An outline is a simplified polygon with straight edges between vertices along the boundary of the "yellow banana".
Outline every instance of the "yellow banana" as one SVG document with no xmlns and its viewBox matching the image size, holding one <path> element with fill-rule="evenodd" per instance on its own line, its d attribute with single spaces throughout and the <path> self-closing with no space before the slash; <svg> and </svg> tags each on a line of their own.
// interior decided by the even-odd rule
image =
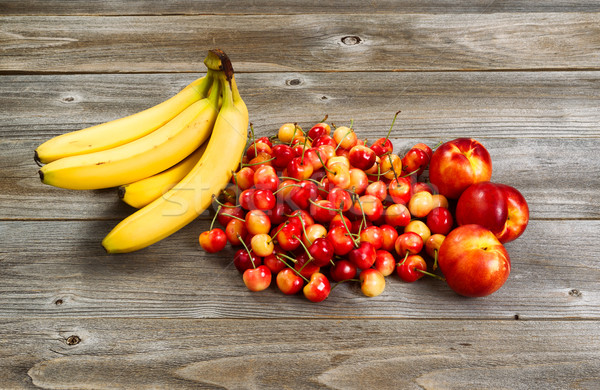
<svg viewBox="0 0 600 390">
<path fill-rule="evenodd" d="M 209 207 L 213 196 L 218 194 L 229 182 L 232 172 L 236 168 L 247 141 L 248 112 L 245 104 L 239 95 L 230 64 L 226 56 L 218 61 L 218 67 L 214 62 L 215 52 L 211 51 L 205 62 L 210 69 L 225 69 L 219 76 L 222 82 L 223 102 L 206 150 L 200 160 L 185 178 L 163 196 L 121 221 L 103 240 L 102 244 L 108 253 L 130 252 L 144 248 L 174 233 L 192 221 Z M 230 66 L 220 65 L 221 61 L 227 60 Z"/>
<path fill-rule="evenodd" d="M 160 197 L 173 187 L 187 175 L 200 159 L 206 149 L 207 143 L 206 142 L 183 160 L 169 169 L 144 179 L 128 184 L 120 186 L 118 192 L 119 196 L 123 201 L 131 206 L 139 209 L 145 206 Z"/>
<path fill-rule="evenodd" d="M 39 171 L 42 182 L 59 187 L 71 189 L 96 189 L 113 187 L 137 181 L 160 172 L 178 163 L 200 146 L 209 136 L 218 113 L 218 99 L 220 94 L 219 81 L 215 79 L 209 97 L 195 102 L 162 127 L 143 137 L 123 145 L 107 150 L 82 155 L 67 157 L 54 161 L 42 167 Z"/>
<path fill-rule="evenodd" d="M 113 148 L 140 138 L 148 134 L 162 126 L 195 102 L 205 97 L 212 83 L 211 77 L 207 75 L 192 82 L 173 97 L 153 107 L 129 116 L 80 130 L 56 136 L 40 145 L 35 151 L 35 160 L 42 163 L 48 163 L 66 157 L 85 154 Z"/>
</svg>

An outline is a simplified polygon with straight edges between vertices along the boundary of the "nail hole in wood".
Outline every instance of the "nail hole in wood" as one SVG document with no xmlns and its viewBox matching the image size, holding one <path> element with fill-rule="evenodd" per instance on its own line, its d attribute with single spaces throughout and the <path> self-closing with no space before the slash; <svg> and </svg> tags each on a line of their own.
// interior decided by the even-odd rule
<svg viewBox="0 0 600 390">
<path fill-rule="evenodd" d="M 64 97 L 62 100 L 65 102 L 72 102 L 76 99 L 75 98 L 71 96 L 66 96 L 68 97 Z"/>
<path fill-rule="evenodd" d="M 56 306 L 57 305 L 61 305 L 63 304 L 63 300 L 62 299 L 58 299 L 54 302 Z"/>
<path fill-rule="evenodd" d="M 325 96 L 322 96 L 321 99 L 322 100 L 326 100 L 329 99 Z"/>
<path fill-rule="evenodd" d="M 345 36 L 341 38 L 342 43 L 349 46 L 354 45 L 360 44 L 362 41 L 363 40 L 359 37 L 357 36 Z"/>
<path fill-rule="evenodd" d="M 517 314 L 515 314 L 514 317 L 515 320 L 519 320 L 519 315 Z"/>
<path fill-rule="evenodd" d="M 66 341 L 68 345 L 77 345 L 81 341 L 80 337 L 75 335 L 72 335 L 68 337 Z"/>
<path fill-rule="evenodd" d="M 577 297 L 581 297 L 582 295 L 581 291 L 580 291 L 577 289 L 573 289 L 569 291 L 569 295 L 572 296 Z"/>
</svg>

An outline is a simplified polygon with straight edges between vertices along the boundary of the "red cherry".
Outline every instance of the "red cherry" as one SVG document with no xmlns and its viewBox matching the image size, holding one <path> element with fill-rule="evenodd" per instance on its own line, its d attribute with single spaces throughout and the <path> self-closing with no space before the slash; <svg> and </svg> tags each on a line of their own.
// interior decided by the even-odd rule
<svg viewBox="0 0 600 390">
<path fill-rule="evenodd" d="M 391 141 L 387 138 L 380 138 L 372 144 L 370 148 L 373 150 L 376 155 L 381 157 L 381 156 L 385 154 L 392 153 L 393 151 L 393 146 Z"/>
<path fill-rule="evenodd" d="M 310 201 L 316 201 L 318 196 L 318 189 L 316 184 L 311 181 L 307 180 L 303 180 L 298 182 L 296 186 L 291 189 L 290 196 L 291 204 L 289 205 L 293 208 L 297 208 L 305 210 L 308 209 L 311 203 Z"/>
<path fill-rule="evenodd" d="M 430 158 L 424 150 L 416 148 L 411 148 L 402 159 L 403 172 L 406 172 L 406 174 L 414 174 L 418 175 L 422 174 L 427 167 L 429 163 Z"/>
<path fill-rule="evenodd" d="M 333 245 L 335 254 L 341 256 L 348 254 L 354 247 L 354 242 L 344 227 L 336 227 L 329 230 L 327 238 Z"/>
<path fill-rule="evenodd" d="M 398 236 L 398 237 L 395 243 L 395 249 L 397 254 L 401 257 L 405 257 L 407 253 L 412 254 L 418 254 L 422 250 L 424 243 L 422 237 L 418 234 L 414 232 L 407 232 Z"/>
<path fill-rule="evenodd" d="M 338 209 L 341 207 L 343 212 L 347 211 L 351 208 L 352 204 L 352 198 L 349 192 L 343 189 L 335 187 L 329 191 L 327 199 L 332 202 L 334 208 Z"/>
<path fill-rule="evenodd" d="M 237 218 L 244 218 L 244 212 L 241 207 L 235 207 L 233 203 L 227 201 L 219 210 L 217 214 L 217 220 L 222 226 L 226 227 L 230 220 Z"/>
<path fill-rule="evenodd" d="M 239 196 L 239 203 L 242 208 L 246 210 L 251 210 L 255 208 L 253 201 L 253 194 L 255 190 L 254 188 L 250 188 L 241 192 Z"/>
<path fill-rule="evenodd" d="M 324 223 L 330 222 L 338 213 L 332 209 L 335 209 L 335 205 L 331 201 L 327 200 L 318 200 L 311 204 L 309 209 L 311 214 L 316 221 Z"/>
<path fill-rule="evenodd" d="M 243 280 L 248 289 L 255 292 L 263 290 L 270 286 L 271 280 L 271 271 L 266 266 L 262 265 L 255 268 L 251 268 L 244 271 L 243 276 Z"/>
<path fill-rule="evenodd" d="M 366 242 L 360 242 L 359 247 L 354 249 L 349 252 L 349 258 L 350 262 L 354 264 L 357 268 L 361 269 L 365 269 L 369 268 L 374 264 L 376 257 L 376 251 L 374 247 L 370 243 Z"/>
<path fill-rule="evenodd" d="M 273 192 L 265 189 L 258 189 L 253 192 L 252 200 L 256 209 L 263 210 L 263 211 L 270 210 L 274 208 L 276 204 L 276 199 L 274 194 L 273 196 Z"/>
<path fill-rule="evenodd" d="M 285 268 L 278 273 L 276 278 L 276 282 L 278 287 L 284 294 L 289 295 L 293 295 L 299 292 L 302 288 L 304 284 L 304 280 L 293 270 L 289 268 Z"/>
<path fill-rule="evenodd" d="M 385 223 L 393 227 L 403 227 L 408 225 L 411 220 L 411 215 L 408 209 L 405 205 L 401 204 L 391 204 L 385 211 L 384 215 L 384 219 Z"/>
<path fill-rule="evenodd" d="M 303 277 L 309 278 L 313 274 L 319 272 L 320 268 L 309 256 L 306 252 L 301 252 L 296 258 L 296 262 L 293 268 L 300 273 Z"/>
<path fill-rule="evenodd" d="M 389 184 L 388 189 L 388 193 L 394 203 L 403 204 L 407 204 L 412 196 L 412 191 L 411 180 L 406 177 L 399 177 L 393 179 Z"/>
<path fill-rule="evenodd" d="M 211 253 L 215 253 L 221 251 L 225 246 L 227 242 L 227 238 L 224 231 L 218 228 L 214 228 L 209 231 L 206 231 L 200 234 L 199 238 L 199 242 L 202 247 L 206 252 Z"/>
<path fill-rule="evenodd" d="M 274 167 L 281 170 L 287 167 L 290 161 L 295 157 L 294 153 L 292 149 L 289 145 L 285 144 L 278 144 L 273 147 L 272 151 L 272 155 L 274 159 L 272 163 Z"/>
<path fill-rule="evenodd" d="M 374 264 L 374 268 L 381 272 L 383 276 L 388 276 L 394 272 L 396 265 L 395 259 L 392 254 L 388 251 L 384 250 L 376 250 L 376 259 Z"/>
<path fill-rule="evenodd" d="M 374 196 L 380 200 L 382 202 L 386 200 L 388 194 L 387 191 L 387 184 L 381 180 L 370 183 L 365 190 L 365 194 Z"/>
<path fill-rule="evenodd" d="M 231 219 L 228 223 L 225 229 L 225 233 L 228 241 L 233 246 L 241 245 L 241 240 L 244 240 L 248 235 L 248 234 L 245 222 L 235 219 Z"/>
<path fill-rule="evenodd" d="M 254 254 L 250 255 L 246 249 L 239 249 L 234 256 L 234 265 L 239 272 L 243 274 L 247 269 L 252 269 L 261 265 L 262 263 L 262 259 Z"/>
<path fill-rule="evenodd" d="M 312 146 L 314 147 L 318 147 L 323 145 L 327 145 L 336 148 L 337 145 L 335 141 L 331 136 L 327 135 L 323 135 L 313 140 Z"/>
<path fill-rule="evenodd" d="M 273 274 L 277 274 L 283 270 L 288 269 L 284 262 L 283 262 L 277 257 L 277 253 L 281 252 L 283 250 L 279 246 L 275 246 L 273 253 L 263 258 L 263 264 L 269 268 Z"/>
<path fill-rule="evenodd" d="M 286 251 L 292 251 L 298 248 L 301 244 L 301 243 L 299 238 L 303 230 L 298 225 L 291 223 L 286 224 L 282 224 L 277 228 L 278 232 L 275 238 L 276 238 L 277 242 L 282 249 Z"/>
<path fill-rule="evenodd" d="M 298 180 L 302 180 L 307 179 L 312 175 L 313 171 L 313 166 L 308 160 L 304 161 L 301 157 L 294 157 L 288 164 L 286 168 L 288 176 Z"/>
<path fill-rule="evenodd" d="M 352 279 L 356 278 L 357 270 L 356 266 L 347 260 L 337 260 L 330 270 L 330 276 L 334 281 L 339 282 L 346 280 Z"/>
<path fill-rule="evenodd" d="M 362 170 L 367 170 L 371 168 L 375 163 L 376 159 L 376 155 L 374 151 L 370 148 L 366 146 L 362 145 L 355 145 L 349 150 L 348 157 L 351 165 Z"/>
<path fill-rule="evenodd" d="M 328 279 L 321 273 L 317 272 L 312 275 L 308 284 L 304 286 L 303 290 L 304 296 L 312 302 L 320 302 L 326 299 L 331 291 L 331 287 Z"/>
<path fill-rule="evenodd" d="M 331 131 L 331 128 L 329 124 L 321 122 L 315 125 L 308 131 L 307 136 L 312 140 L 318 139 L 320 137 L 324 135 L 329 135 Z"/>
<path fill-rule="evenodd" d="M 266 215 L 270 218 L 272 225 L 278 225 L 285 222 L 289 218 L 285 215 L 289 215 L 292 211 L 288 204 L 284 202 L 276 202 L 275 206 L 272 209 L 265 211 Z"/>
<path fill-rule="evenodd" d="M 273 192 L 277 190 L 279 183 L 279 179 L 274 168 L 271 166 L 263 166 L 256 169 L 253 177 L 254 187 L 257 189 L 265 189 Z"/>
<path fill-rule="evenodd" d="M 378 226 L 373 225 L 362 229 L 360 233 L 360 242 L 369 242 L 376 250 L 380 249 L 383 245 L 383 234 L 381 230 Z"/>
<path fill-rule="evenodd" d="M 380 200 L 374 196 L 370 195 L 362 195 L 353 205 L 350 211 L 356 216 L 360 216 L 364 215 L 369 221 L 374 221 L 378 219 L 383 213 L 383 206 Z"/>
<path fill-rule="evenodd" d="M 249 145 L 246 151 L 246 155 L 249 160 L 253 159 L 261 153 L 269 154 L 270 155 L 272 154 L 272 150 L 270 145 L 264 142 L 258 140 Z"/>
<path fill-rule="evenodd" d="M 427 221 L 426 223 L 430 230 L 432 234 L 438 234 L 447 235 L 452 228 L 453 224 L 453 218 L 451 212 L 447 208 L 441 207 L 437 207 L 430 211 L 427 217 Z"/>
<path fill-rule="evenodd" d="M 244 167 L 241 169 L 232 176 L 232 180 L 237 186 L 240 190 L 244 190 L 249 188 L 253 186 L 254 182 L 254 170 L 249 167 Z"/>
<path fill-rule="evenodd" d="M 328 239 L 324 238 L 318 238 L 313 241 L 313 243 L 309 246 L 308 250 L 310 254 L 313 258 L 313 261 L 317 266 L 322 267 L 328 264 L 333 257 L 334 253 L 334 248 L 332 244 Z"/>
<path fill-rule="evenodd" d="M 398 263 L 396 270 L 397 275 L 404 281 L 409 283 L 418 280 L 425 275 L 417 270 L 427 271 L 427 266 L 425 260 L 421 256 L 417 255 L 410 255 L 402 262 Z"/>
<path fill-rule="evenodd" d="M 382 233 L 383 239 L 382 249 L 390 252 L 395 250 L 395 242 L 398 236 L 398 233 L 395 228 L 386 224 L 378 225 Z"/>
</svg>

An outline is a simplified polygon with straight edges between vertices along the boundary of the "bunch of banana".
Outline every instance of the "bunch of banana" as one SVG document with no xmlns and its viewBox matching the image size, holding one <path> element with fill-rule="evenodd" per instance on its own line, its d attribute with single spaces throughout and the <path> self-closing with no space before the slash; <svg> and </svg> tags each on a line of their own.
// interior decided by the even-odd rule
<svg viewBox="0 0 600 390">
<path fill-rule="evenodd" d="M 36 149 L 35 161 L 48 163 L 38 170 L 43 183 L 70 189 L 95 189 L 119 186 L 119 196 L 127 203 L 140 209 L 121 222 L 105 237 L 102 244 L 109 253 L 130 252 L 144 248 L 170 235 L 189 223 L 209 207 L 213 198 L 226 186 L 238 164 L 247 141 L 248 111 L 238 91 L 230 61 L 223 51 L 211 50 L 204 62 L 208 69 L 206 76 L 195 81 L 169 100 L 149 109 L 128 117 L 57 137 L 46 142 Z"/>
</svg>

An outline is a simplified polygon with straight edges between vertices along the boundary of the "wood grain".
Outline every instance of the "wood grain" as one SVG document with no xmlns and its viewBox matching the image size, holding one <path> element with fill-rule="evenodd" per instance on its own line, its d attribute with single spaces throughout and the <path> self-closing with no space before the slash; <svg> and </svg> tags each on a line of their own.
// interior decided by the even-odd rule
<svg viewBox="0 0 600 390">
<path fill-rule="evenodd" d="M 145 388 L 310 389 L 314 388 L 349 389 L 434 389 L 447 388 L 460 389 L 487 388 L 491 384 L 501 384 L 501 388 L 532 389 L 596 388 L 599 383 L 600 357 L 599 330 L 596 323 L 585 321 L 474 321 L 396 320 L 232 320 L 58 319 L 20 320 L 14 319 L 0 322 L 0 345 L 5 353 L 0 358 L 4 386 L 12 388 Z M 308 331 L 312 335 L 299 340 Z"/>
<path fill-rule="evenodd" d="M 325 14 L 390 13 L 398 14 L 407 13 L 438 13 L 449 14 L 472 13 L 493 13 L 504 12 L 515 13 L 544 12 L 600 12 L 600 6 L 595 0 L 544 0 L 533 2 L 525 0 L 474 0 L 450 3 L 443 0 L 377 0 L 361 1 L 351 0 L 333 3 L 318 1 L 278 1 L 276 7 L 272 1 L 264 0 L 223 1 L 213 0 L 204 0 L 200 2 L 193 2 L 182 0 L 166 1 L 132 0 L 125 2 L 113 0 L 99 1 L 72 1 L 66 2 L 58 0 L 39 1 L 3 0 L 0 5 L 4 15 L 160 15 L 183 14 L 187 15 L 254 14 L 264 15 L 271 14 Z"/>
<path fill-rule="evenodd" d="M 579 138 L 600 137 L 600 72 L 427 72 L 377 73 L 363 72 L 333 73 L 286 72 L 273 74 L 254 73 L 237 75 L 240 91 L 249 108 L 250 119 L 258 133 L 271 135 L 285 122 L 296 122 L 307 128 L 329 114 L 329 122 L 347 125 L 353 118 L 357 131 L 366 137 L 379 137 L 387 132 L 396 110 L 402 110 L 394 132 L 395 137 L 448 139 L 468 135 L 479 137 Z M 53 136 L 135 113 L 166 100 L 203 73 L 192 74 L 96 75 L 51 75 L 3 76 L 0 86 L 0 140 L 37 140 L 41 142 Z M 10 143 L 2 149 L 11 149 Z"/>
<path fill-rule="evenodd" d="M 100 73 L 141 72 L 198 72 L 208 49 L 218 47 L 229 53 L 237 71 L 247 72 L 316 71 L 369 71 L 535 69 L 600 69 L 600 13 L 550 13 L 514 14 L 496 13 L 492 14 L 426 14 L 298 15 L 292 18 L 286 15 L 172 16 L 125 16 L 105 17 L 55 16 L 10 16 L 2 18 L 0 49 L 3 53 L 0 72 L 67 72 Z"/>
<path fill-rule="evenodd" d="M 467 299 L 459 297 L 442 282 L 429 277 L 412 284 L 403 283 L 395 276 L 388 277 L 385 293 L 371 300 L 362 295 L 358 284 L 348 283 L 338 286 L 327 300 L 316 306 L 301 296 L 283 296 L 274 285 L 260 293 L 252 293 L 244 285 L 232 262 L 234 250 L 228 249 L 217 254 L 207 254 L 199 248 L 197 238 L 200 232 L 208 228 L 209 221 L 197 221 L 163 241 L 144 250 L 125 255 L 107 255 L 100 245 L 102 238 L 116 223 L 103 221 L 4 221 L 0 226 L 0 280 L 4 280 L 0 288 L 0 317 L 39 318 L 120 317 L 139 318 L 373 318 L 513 319 L 515 315 L 522 319 L 596 319 L 600 318 L 599 298 L 600 250 L 596 245 L 580 245 L 581 237 L 593 237 L 600 228 L 600 221 L 532 221 L 524 235 L 517 241 L 507 244 L 512 263 L 511 275 L 502 289 L 483 299 Z"/>
</svg>

